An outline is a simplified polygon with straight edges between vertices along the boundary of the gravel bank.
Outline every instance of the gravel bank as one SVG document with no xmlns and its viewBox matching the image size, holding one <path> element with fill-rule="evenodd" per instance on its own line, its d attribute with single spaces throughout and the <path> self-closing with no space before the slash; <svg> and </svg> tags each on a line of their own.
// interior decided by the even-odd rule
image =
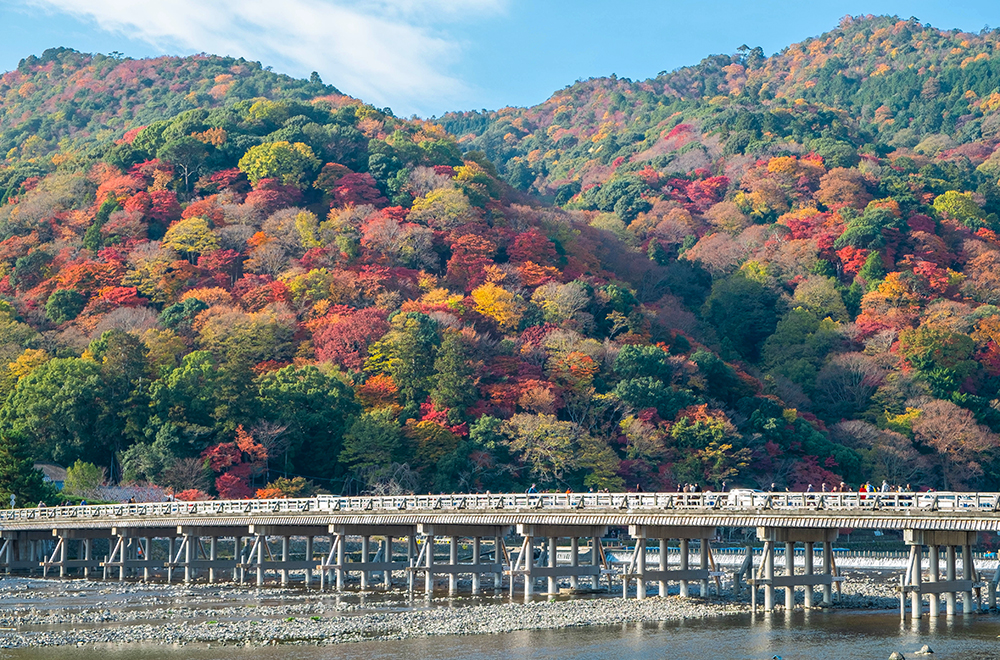
<svg viewBox="0 0 1000 660">
<path fill-rule="evenodd" d="M 296 589 L 252 589 L 218 586 L 192 586 L 40 580 L 9 578 L 0 581 L 0 647 L 51 646 L 144 643 L 176 644 L 201 643 L 233 645 L 303 644 L 331 644 L 367 640 L 388 640 L 435 635 L 497 634 L 525 630 L 653 622 L 719 616 L 749 612 L 749 603 L 729 597 L 709 600 L 651 597 L 643 601 L 606 597 L 507 602 L 504 597 L 408 599 L 405 593 L 339 597 Z M 849 575 L 839 608 L 890 609 L 899 606 L 891 584 L 876 574 Z"/>
</svg>

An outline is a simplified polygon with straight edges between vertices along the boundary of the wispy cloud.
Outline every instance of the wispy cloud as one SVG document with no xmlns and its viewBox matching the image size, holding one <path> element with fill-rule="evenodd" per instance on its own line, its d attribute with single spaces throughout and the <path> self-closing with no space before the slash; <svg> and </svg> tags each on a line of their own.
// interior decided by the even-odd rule
<svg viewBox="0 0 1000 660">
<path fill-rule="evenodd" d="M 391 105 L 396 111 L 420 113 L 444 100 L 461 97 L 467 85 L 448 72 L 461 54 L 461 43 L 450 35 L 448 29 L 461 22 L 484 20 L 506 10 L 507 0 L 53 0 L 21 0 L 27 4 L 93 21 L 100 29 L 145 41 L 165 51 L 196 51 L 246 57 L 302 77 L 314 70 L 341 90 L 378 105 Z"/>
</svg>

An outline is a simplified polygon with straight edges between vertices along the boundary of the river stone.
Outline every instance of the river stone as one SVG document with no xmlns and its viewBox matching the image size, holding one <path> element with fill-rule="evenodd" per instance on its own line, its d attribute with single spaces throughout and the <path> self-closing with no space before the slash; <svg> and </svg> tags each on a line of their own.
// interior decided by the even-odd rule
<svg viewBox="0 0 1000 660">
<path fill-rule="evenodd" d="M 925 644 L 921 648 L 920 650 L 915 652 L 915 655 L 929 655 L 935 653 L 929 646 Z"/>
<path fill-rule="evenodd" d="M 905 656 L 902 654 L 898 652 L 894 652 L 889 656 L 888 660 L 905 660 Z"/>
</svg>

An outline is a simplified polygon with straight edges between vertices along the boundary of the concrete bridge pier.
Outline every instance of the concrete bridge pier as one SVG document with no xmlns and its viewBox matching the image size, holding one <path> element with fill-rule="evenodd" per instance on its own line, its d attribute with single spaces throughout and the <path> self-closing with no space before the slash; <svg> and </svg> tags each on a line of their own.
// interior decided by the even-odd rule
<svg viewBox="0 0 1000 660">
<path fill-rule="evenodd" d="M 374 573 L 379 572 L 383 575 L 383 588 L 391 589 L 391 573 L 395 571 L 414 570 L 410 565 L 415 545 L 416 525 L 400 525 L 332 524 L 325 528 L 313 527 L 285 533 L 307 537 L 307 558 L 301 565 L 302 570 L 319 570 L 321 591 L 329 580 L 331 571 L 335 577 L 334 587 L 338 591 L 344 591 L 346 577 L 354 571 L 360 573 L 360 587 L 363 591 L 369 589 Z M 317 565 L 311 556 L 308 540 L 309 536 L 319 536 L 330 535 L 330 548 L 326 557 Z M 394 561 L 392 553 L 392 539 L 407 537 L 408 548 L 406 561 Z M 348 537 L 360 537 L 361 545 L 360 562 L 350 562 L 346 560 Z M 377 536 L 385 539 L 375 557 L 372 557 L 371 539 Z M 287 568 L 291 570 L 299 570 L 299 562 L 289 560 Z M 421 553 L 420 560 L 425 559 Z"/>
<path fill-rule="evenodd" d="M 82 574 L 84 570 L 100 568 L 100 563 L 87 556 L 87 551 L 91 539 L 111 538 L 108 529 L 66 528 L 50 529 L 47 539 L 55 538 L 56 542 L 51 555 L 47 558 L 42 554 L 40 565 L 42 569 L 43 576 L 47 576 L 49 568 L 58 568 L 60 577 L 66 577 L 73 568 L 77 574 Z M 8 562 L 13 563 L 13 545 L 7 545 L 5 553 Z M 73 559 L 68 558 L 71 544 L 76 551 Z"/>
<path fill-rule="evenodd" d="M 817 586 L 823 586 L 823 604 L 831 604 L 833 583 L 841 579 L 833 576 L 832 544 L 839 534 L 837 529 L 815 528 L 760 527 L 756 529 L 758 540 L 764 541 L 762 564 L 751 584 L 755 591 L 759 583 L 764 585 L 764 607 L 767 612 L 774 609 L 774 588 L 785 588 L 785 609 L 793 609 L 795 601 L 795 587 L 804 587 L 804 608 L 812 608 L 814 601 L 813 589 Z M 804 543 L 805 553 L 803 574 L 797 576 L 795 566 L 795 543 Z M 784 575 L 775 576 L 775 549 L 778 543 L 784 543 Z M 821 573 L 814 573 L 814 552 L 816 543 L 823 544 L 823 555 Z"/>
<path fill-rule="evenodd" d="M 974 600 L 973 588 L 976 581 L 976 577 L 973 556 L 971 548 L 977 539 L 968 540 L 962 547 L 963 569 L 963 580 L 967 582 L 968 586 L 964 593 L 963 614 L 969 615 L 977 610 Z"/>
<path fill-rule="evenodd" d="M 710 539 L 716 535 L 716 527 L 683 526 L 631 525 L 628 533 L 636 542 L 632 562 L 623 575 L 623 595 L 627 594 L 629 580 L 636 580 L 637 598 L 645 598 L 647 582 L 659 582 L 659 594 L 664 597 L 667 592 L 667 583 L 673 581 L 679 582 L 681 597 L 689 596 L 689 582 L 698 581 L 702 598 L 708 597 L 709 578 L 722 575 L 709 570 L 710 548 Z M 657 570 L 650 570 L 647 566 L 646 561 L 647 539 L 655 539 L 659 541 L 660 555 Z M 680 564 L 678 570 L 668 570 L 668 541 L 672 537 L 680 540 Z M 690 540 L 699 540 L 699 568 L 690 569 Z"/>
<path fill-rule="evenodd" d="M 946 545 L 946 566 L 945 570 L 947 582 L 954 582 L 956 578 L 956 554 L 954 545 Z M 948 616 L 954 616 L 956 612 L 956 591 L 949 591 L 945 593 L 946 605 L 946 612 Z"/>
<path fill-rule="evenodd" d="M 547 579 L 547 594 L 554 595 L 559 593 L 559 578 L 569 578 L 572 586 L 574 577 L 578 581 L 580 576 L 591 576 L 593 584 L 597 585 L 601 572 L 599 540 L 607 533 L 607 526 L 531 524 L 517 524 L 517 533 L 526 539 L 521 554 L 510 570 L 512 586 L 516 575 L 523 575 L 525 582 L 525 596 L 529 598 L 533 589 L 533 579 L 543 577 Z M 573 541 L 581 537 L 590 537 L 594 539 L 591 566 L 579 565 L 579 543 Z M 570 563 L 561 565 L 558 561 L 558 539 L 570 539 Z M 544 565 L 535 565 L 533 558 L 533 547 L 535 538 L 545 539 Z"/>
<path fill-rule="evenodd" d="M 4 531 L 0 533 L 0 560 L 3 564 L 3 569 L 8 575 L 13 571 L 26 571 L 30 574 L 41 569 L 40 561 L 43 557 L 42 543 L 53 538 L 51 530 L 34 530 L 30 531 Z"/>
<path fill-rule="evenodd" d="M 570 540 L 570 566 L 574 568 L 579 567 L 579 537 L 573 536 Z M 574 590 L 579 588 L 579 575 L 571 575 L 570 580 L 570 588 Z"/>
<path fill-rule="evenodd" d="M 689 569 L 689 560 L 690 550 L 688 537 L 679 539 L 680 551 L 680 558 L 679 573 L 687 573 Z M 681 597 L 685 598 L 689 597 L 688 582 L 687 578 L 679 577 L 679 593 Z"/>
<path fill-rule="evenodd" d="M 473 538 L 472 555 L 472 565 L 478 565 L 481 561 L 481 537 L 477 536 Z M 480 591 L 481 574 L 477 572 L 472 574 L 471 595 L 478 595 Z"/>
<path fill-rule="evenodd" d="M 361 563 L 367 566 L 370 562 L 370 536 L 366 534 L 361 536 Z M 367 591 L 369 586 L 369 579 L 370 573 L 366 568 L 362 568 L 360 575 L 360 587 L 361 591 Z"/>
<path fill-rule="evenodd" d="M 973 590 L 976 586 L 976 578 L 971 549 L 976 540 L 977 532 L 905 529 L 904 542 L 911 547 L 910 560 L 902 588 L 911 598 L 911 617 L 920 618 L 919 604 L 923 594 L 928 594 L 930 603 L 930 618 L 939 617 L 940 595 L 944 595 L 946 616 L 954 616 L 957 611 L 957 594 L 962 593 L 962 612 L 969 615 L 976 609 L 973 598 Z M 922 579 L 922 549 L 925 544 L 929 548 L 929 568 L 926 583 Z M 957 549 L 961 547 L 962 563 L 962 579 L 957 578 Z M 940 579 L 940 554 L 943 545 L 945 559 L 944 580 Z"/>
<path fill-rule="evenodd" d="M 249 533 L 251 541 L 249 552 L 241 555 L 236 564 L 242 576 L 245 570 L 254 571 L 256 586 L 263 586 L 268 571 L 276 573 L 283 587 L 288 584 L 291 572 L 309 571 L 317 566 L 309 556 L 300 561 L 291 559 L 290 545 L 291 537 L 307 537 L 328 534 L 330 525 L 290 524 L 253 524 L 231 531 L 234 536 Z M 277 538 L 280 550 L 272 551 L 268 541 L 272 538 Z M 209 561 L 196 563 L 196 567 L 207 567 Z M 213 533 L 224 535 L 220 529 Z"/>
<path fill-rule="evenodd" d="M 510 526 L 466 524 L 451 524 L 421 523 L 416 526 L 417 534 L 424 536 L 427 540 L 422 554 L 426 554 L 424 566 L 417 565 L 411 572 L 422 571 L 425 575 L 425 592 L 429 594 L 433 590 L 434 574 L 448 574 L 449 594 L 454 596 L 458 591 L 458 576 L 463 574 L 471 576 L 473 594 L 478 593 L 481 587 L 481 575 L 486 574 L 502 574 L 504 567 L 502 561 L 502 550 L 497 546 L 493 562 L 484 562 L 481 551 L 483 538 L 501 538 L 509 531 Z M 448 564 L 434 563 L 434 540 L 437 536 L 448 538 Z M 469 563 L 460 562 L 458 553 L 461 538 L 471 540 L 472 549 Z M 500 583 L 494 578 L 496 586 Z"/>
</svg>

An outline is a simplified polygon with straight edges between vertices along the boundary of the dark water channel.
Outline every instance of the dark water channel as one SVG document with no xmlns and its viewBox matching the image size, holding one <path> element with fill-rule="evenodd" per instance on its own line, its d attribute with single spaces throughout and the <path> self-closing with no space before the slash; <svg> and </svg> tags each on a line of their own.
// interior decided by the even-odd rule
<svg viewBox="0 0 1000 660">
<path fill-rule="evenodd" d="M 894 651 L 900 651 L 910 660 L 921 657 L 912 654 L 926 643 L 935 651 L 932 660 L 1000 660 L 1000 615 L 942 618 L 933 625 L 925 618 L 918 624 L 900 623 L 897 613 L 836 612 L 797 612 L 787 615 L 743 615 L 656 624 L 576 628 L 548 631 L 528 631 L 497 635 L 446 636 L 404 640 L 344 644 L 332 647 L 298 646 L 253 647 L 161 646 L 155 645 L 25 649 L 2 651 L 0 657 L 15 660 L 45 660 L 69 657 L 82 660 L 260 660 L 384 660 L 400 658 L 407 660 L 489 660 L 494 659 L 539 660 L 576 659 L 599 660 L 665 659 L 674 660 L 769 660 L 776 655 L 786 660 L 885 660 Z"/>
</svg>

